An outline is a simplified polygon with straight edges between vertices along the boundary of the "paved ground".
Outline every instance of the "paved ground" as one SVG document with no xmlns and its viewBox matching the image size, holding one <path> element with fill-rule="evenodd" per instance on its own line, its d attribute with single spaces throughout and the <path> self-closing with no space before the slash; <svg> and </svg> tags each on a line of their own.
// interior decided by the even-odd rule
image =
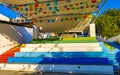
<svg viewBox="0 0 120 75">
<path fill-rule="evenodd" d="M 18 71 L 6 71 L 0 70 L 0 75 L 102 75 L 100 74 L 71 74 L 59 73 L 48 73 L 36 72 L 30 72 Z"/>
</svg>

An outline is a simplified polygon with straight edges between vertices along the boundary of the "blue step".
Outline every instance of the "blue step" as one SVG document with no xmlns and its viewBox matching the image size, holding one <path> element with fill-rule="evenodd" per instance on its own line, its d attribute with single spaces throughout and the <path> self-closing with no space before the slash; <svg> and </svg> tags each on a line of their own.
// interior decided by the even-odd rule
<svg viewBox="0 0 120 75">
<path fill-rule="evenodd" d="M 104 57 L 103 53 L 101 52 L 16 52 L 15 55 L 15 57 Z"/>
<path fill-rule="evenodd" d="M 98 57 L 94 58 L 87 57 L 81 58 L 47 58 L 33 57 L 9 57 L 8 59 L 8 63 L 19 63 L 23 64 L 27 63 L 36 64 L 83 64 L 90 65 L 88 64 L 93 65 L 109 65 L 110 64 L 108 60 L 108 58 L 96 58 Z"/>
<path fill-rule="evenodd" d="M 117 58 L 120 58 L 120 52 L 117 52 L 116 55 Z"/>
<path fill-rule="evenodd" d="M 116 61 L 120 62 L 120 57 L 115 59 L 118 60 Z"/>
</svg>

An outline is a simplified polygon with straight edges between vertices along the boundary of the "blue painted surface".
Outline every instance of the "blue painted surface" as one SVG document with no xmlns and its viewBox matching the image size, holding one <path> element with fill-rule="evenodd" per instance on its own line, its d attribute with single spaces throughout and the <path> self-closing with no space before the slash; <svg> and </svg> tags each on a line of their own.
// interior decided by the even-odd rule
<svg viewBox="0 0 120 75">
<path fill-rule="evenodd" d="M 110 65 L 109 60 L 108 62 L 108 58 L 98 58 L 96 57 L 92 58 L 88 57 L 80 58 L 45 58 L 33 57 L 35 58 L 31 57 L 9 57 L 8 59 L 8 63 L 26 63 L 41 64 L 84 64 L 89 65 L 87 64 L 92 65 Z"/>
<path fill-rule="evenodd" d="M 120 52 L 117 52 L 116 57 L 119 58 L 120 58 Z"/>
<path fill-rule="evenodd" d="M 110 58 L 114 60 L 115 58 L 116 60 L 116 56 L 115 56 L 117 52 L 116 49 L 111 51 L 112 50 L 108 50 L 110 49 L 106 48 L 104 44 L 101 44 L 101 47 L 104 49 L 102 50 L 106 52 L 104 52 L 107 58 L 108 56 L 109 60 Z"/>
<path fill-rule="evenodd" d="M 4 15 L 5 16 L 12 19 L 13 18 L 19 17 L 18 16 L 18 14 L 14 11 L 7 7 L 2 4 L 0 4 L 0 14 Z"/>
<path fill-rule="evenodd" d="M 120 65 L 120 45 L 115 42 L 106 42 L 109 44 L 113 46 L 114 46 L 115 50 L 110 51 L 110 50 L 106 48 L 103 44 L 101 44 L 102 48 L 108 52 L 104 52 L 107 54 L 105 54 L 107 58 L 108 56 L 108 58 L 110 62 L 114 67 L 114 70 L 119 70 L 120 68 L 119 63 Z"/>
<path fill-rule="evenodd" d="M 106 58 L 107 57 L 108 58 L 110 63 L 114 65 L 115 65 L 118 63 L 114 60 L 116 60 L 116 55 L 115 57 L 116 52 L 113 51 L 115 50 L 111 51 L 107 48 L 105 47 L 104 43 L 100 43 L 101 48 L 102 46 L 103 52 Z"/>
<path fill-rule="evenodd" d="M 114 42 L 106 42 L 109 44 L 113 46 L 119 50 L 120 50 L 120 45 L 118 43 Z"/>
<path fill-rule="evenodd" d="M 65 58 L 70 57 L 72 58 L 73 57 L 104 57 L 105 55 L 104 56 L 102 52 L 16 52 L 15 55 L 15 57 L 67 57 Z"/>
</svg>

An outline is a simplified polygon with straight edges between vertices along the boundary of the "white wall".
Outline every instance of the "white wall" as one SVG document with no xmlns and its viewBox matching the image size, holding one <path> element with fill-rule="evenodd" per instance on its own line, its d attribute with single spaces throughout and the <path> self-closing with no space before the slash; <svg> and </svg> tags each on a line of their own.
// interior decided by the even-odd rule
<svg viewBox="0 0 120 75">
<path fill-rule="evenodd" d="M 20 26 L 11 25 L 6 23 L 0 23 L 0 33 L 3 33 L 10 37 L 13 41 L 14 40 L 19 43 L 30 43 L 28 42 L 32 41 L 33 38 L 29 33 L 24 27 Z"/>
</svg>

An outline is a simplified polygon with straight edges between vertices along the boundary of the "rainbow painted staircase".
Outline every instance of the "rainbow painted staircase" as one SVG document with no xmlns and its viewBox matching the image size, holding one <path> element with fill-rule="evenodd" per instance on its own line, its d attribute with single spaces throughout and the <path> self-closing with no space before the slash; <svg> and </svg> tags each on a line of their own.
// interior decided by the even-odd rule
<svg viewBox="0 0 120 75">
<path fill-rule="evenodd" d="M 102 48 L 103 43 L 101 43 L 97 42 L 95 38 L 90 38 L 86 37 L 88 38 L 69 38 L 51 39 L 51 38 L 46 40 L 44 39 L 36 40 L 32 42 L 29 44 L 23 44 L 9 50 L 4 53 L 0 56 L 0 62 L 3 63 L 9 63 L 7 64 L 0 64 L 1 71 L 2 70 L 15 70 L 20 71 L 18 70 L 29 71 L 37 71 L 52 72 L 56 72 L 75 73 L 84 73 L 103 74 L 108 74 L 112 75 L 114 73 L 113 70 L 113 64 L 112 64 L 110 59 L 106 56 L 105 49 Z M 67 68 L 67 69 L 65 68 L 66 66 Z M 90 68 L 92 69 L 87 69 Z M 104 67 L 104 71 L 103 69 Z M 95 71 L 96 69 L 96 73 Z"/>
</svg>

